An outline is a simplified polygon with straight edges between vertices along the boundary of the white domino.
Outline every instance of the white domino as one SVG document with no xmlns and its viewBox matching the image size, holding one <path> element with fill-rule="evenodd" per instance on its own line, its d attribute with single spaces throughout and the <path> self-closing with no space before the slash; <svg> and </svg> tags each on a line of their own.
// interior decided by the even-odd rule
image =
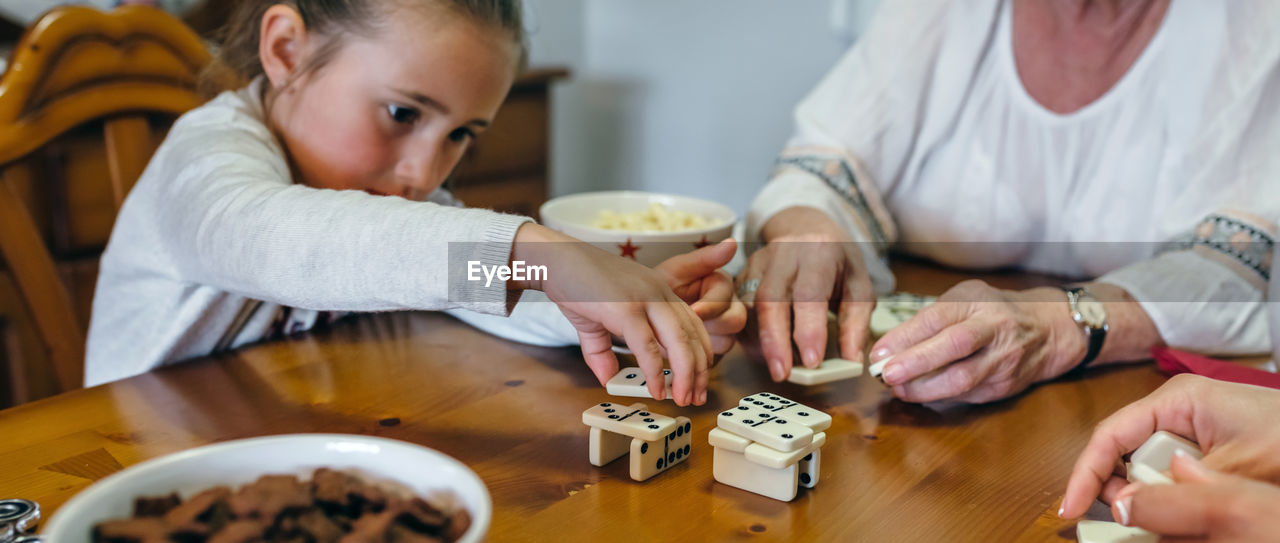
<svg viewBox="0 0 1280 543">
<path fill-rule="evenodd" d="M 654 441 L 646 441 L 632 438 L 630 446 L 630 476 L 637 481 L 644 481 L 686 460 L 691 452 L 692 430 L 690 418 L 676 417 L 676 428 L 661 439 Z"/>
<path fill-rule="evenodd" d="M 740 401 L 740 406 L 755 406 L 771 412 L 777 416 L 808 426 L 815 432 L 819 432 L 825 430 L 831 426 L 832 417 L 824 412 L 774 394 L 763 392 L 744 397 Z"/>
<path fill-rule="evenodd" d="M 808 488 L 815 488 L 818 482 L 820 473 L 820 459 L 821 451 L 816 449 L 809 455 L 803 458 L 797 463 L 798 475 L 798 484 L 803 487 Z"/>
<path fill-rule="evenodd" d="M 721 412 L 717 419 L 717 426 L 723 429 L 780 451 L 793 451 L 807 446 L 811 443 L 814 432 L 810 427 L 777 415 L 772 411 L 753 405 L 740 405 L 734 408 Z"/>
<path fill-rule="evenodd" d="M 748 439 L 728 431 L 718 428 L 713 428 L 708 435 L 709 444 L 717 448 L 721 448 L 729 450 L 733 452 L 742 453 L 752 442 Z"/>
<path fill-rule="evenodd" d="M 1131 482 L 1140 482 L 1148 485 L 1173 484 L 1174 482 L 1169 476 L 1147 464 L 1139 463 L 1129 463 L 1127 466 L 1127 479 Z"/>
<path fill-rule="evenodd" d="M 1169 474 L 1171 458 L 1180 450 L 1198 459 L 1204 458 L 1196 443 L 1165 431 L 1157 431 L 1147 441 L 1130 455 L 1130 461 L 1127 465 L 1127 479 L 1131 482 L 1139 482 L 1151 485 L 1175 483 Z"/>
<path fill-rule="evenodd" d="M 708 442 L 714 447 L 713 476 L 718 482 L 781 501 L 790 501 L 796 496 L 798 487 L 815 488 L 820 474 L 820 449 L 827 441 L 825 430 L 831 426 L 831 417 L 823 412 L 771 393 L 763 392 L 742 398 L 738 407 L 720 413 L 717 426 L 708 433 Z"/>
<path fill-rule="evenodd" d="M 922 309 L 935 302 L 938 298 L 931 296 L 922 296 L 909 293 L 896 293 L 879 297 L 870 318 L 869 328 L 873 336 L 879 337 L 884 335 L 894 328 L 908 320 Z"/>
<path fill-rule="evenodd" d="M 637 367 L 622 368 L 622 369 L 606 383 L 606 392 L 611 395 L 617 396 L 653 398 L 647 386 L 647 378 L 641 369 Z M 671 370 L 664 369 L 666 398 L 670 400 L 673 396 L 671 388 L 673 379 Z"/>
<path fill-rule="evenodd" d="M 798 466 L 794 464 L 781 469 L 770 468 L 748 460 L 743 453 L 736 452 L 723 448 L 715 447 L 713 454 L 713 477 L 718 482 L 781 501 L 791 501 L 796 496 L 798 484 Z"/>
<path fill-rule="evenodd" d="M 838 358 L 825 360 L 819 367 L 811 369 L 800 366 L 793 367 L 788 378 L 790 382 L 802 385 L 811 386 L 841 380 L 854 378 L 862 374 L 863 368 L 862 364 Z"/>
<path fill-rule="evenodd" d="M 1158 543 L 1159 536 L 1140 528 L 1124 526 L 1113 522 L 1082 520 L 1077 523 L 1077 540 L 1081 543 Z"/>
<path fill-rule="evenodd" d="M 582 413 L 582 423 L 592 427 L 648 441 L 653 441 L 674 430 L 676 423 L 675 419 L 648 411 L 646 404 L 638 403 L 629 406 L 607 402 L 593 406 Z"/>
<path fill-rule="evenodd" d="M 868 374 L 875 377 L 883 382 L 882 374 L 884 369 L 887 364 L 893 357 L 892 355 L 870 365 L 867 369 Z"/>
<path fill-rule="evenodd" d="M 601 467 L 628 453 L 633 438 L 625 435 L 603 430 L 597 427 L 591 427 L 589 437 L 589 461 L 593 466 Z"/>
<path fill-rule="evenodd" d="M 826 443 L 826 433 L 819 432 L 815 434 L 811 443 L 806 447 L 792 451 L 785 452 L 766 447 L 758 443 L 752 443 L 745 447 L 742 452 L 747 459 L 758 464 L 775 469 L 780 469 L 790 465 L 796 464 L 801 460 L 821 448 Z"/>
<path fill-rule="evenodd" d="M 1198 459 L 1202 459 L 1203 455 L 1197 444 L 1193 442 L 1166 431 L 1157 431 L 1140 447 L 1130 455 L 1130 462 L 1134 464 L 1144 464 L 1159 472 L 1169 471 L 1170 462 L 1176 450 L 1182 450 Z"/>
</svg>

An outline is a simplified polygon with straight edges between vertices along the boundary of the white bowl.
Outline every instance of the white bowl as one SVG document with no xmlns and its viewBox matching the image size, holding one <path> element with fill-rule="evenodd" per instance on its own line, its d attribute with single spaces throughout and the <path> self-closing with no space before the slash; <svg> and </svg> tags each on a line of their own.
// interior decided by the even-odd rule
<svg viewBox="0 0 1280 543">
<path fill-rule="evenodd" d="M 143 462 L 103 479 L 76 495 L 59 509 L 42 530 L 44 540 L 61 543 L 90 542 L 92 527 L 101 521 L 132 516 L 135 497 L 162 496 L 176 491 L 183 499 L 212 486 L 227 485 L 234 487 L 249 483 L 266 474 L 290 474 L 309 479 L 312 472 L 321 467 L 352 471 L 370 482 L 392 482 L 445 507 L 461 505 L 470 513 L 471 525 L 460 541 L 479 542 L 487 531 L 492 515 L 492 505 L 486 487 L 477 475 L 457 460 L 430 448 L 391 439 L 354 435 L 328 434 L 292 434 L 230 441 L 191 449 Z"/>
<path fill-rule="evenodd" d="M 712 201 L 692 197 L 635 191 L 606 191 L 574 194 L 553 199 L 540 206 L 541 222 L 548 227 L 592 244 L 613 254 L 630 257 L 647 266 L 653 266 L 671 257 L 688 252 L 705 244 L 714 244 L 730 236 L 736 219 L 736 214 L 728 207 Z M 705 228 L 675 232 L 633 232 L 603 229 L 592 226 L 600 211 L 607 209 L 620 213 L 644 211 L 653 203 L 661 204 L 670 210 L 677 210 L 699 215 L 707 219 L 712 225 Z"/>
</svg>

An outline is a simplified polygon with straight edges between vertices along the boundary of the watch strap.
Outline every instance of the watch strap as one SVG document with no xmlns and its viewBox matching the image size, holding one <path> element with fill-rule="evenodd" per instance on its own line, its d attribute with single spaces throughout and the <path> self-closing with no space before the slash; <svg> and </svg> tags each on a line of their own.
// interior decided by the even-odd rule
<svg viewBox="0 0 1280 543">
<path fill-rule="evenodd" d="M 1109 327 L 1105 325 L 1101 328 L 1096 328 L 1086 324 L 1082 324 L 1083 330 L 1086 336 L 1087 348 L 1084 358 L 1065 374 L 1070 375 L 1082 372 L 1086 366 L 1097 358 L 1101 351 Z M 1062 289 L 1066 292 L 1073 311 L 1079 311 L 1076 307 L 1080 295 L 1086 292 L 1082 287 L 1069 287 L 1063 286 Z"/>
</svg>

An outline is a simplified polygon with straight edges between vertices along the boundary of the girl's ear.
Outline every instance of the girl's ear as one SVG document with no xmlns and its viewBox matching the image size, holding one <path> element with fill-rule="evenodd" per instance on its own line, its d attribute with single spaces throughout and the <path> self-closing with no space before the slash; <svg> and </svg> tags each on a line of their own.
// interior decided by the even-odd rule
<svg viewBox="0 0 1280 543">
<path fill-rule="evenodd" d="M 288 84 L 297 73 L 300 66 L 308 35 L 305 25 L 299 13 L 291 7 L 283 4 L 272 5 L 264 14 L 261 23 L 259 49 L 259 56 L 264 72 L 270 83 L 272 88 L 279 89 Z"/>
</svg>

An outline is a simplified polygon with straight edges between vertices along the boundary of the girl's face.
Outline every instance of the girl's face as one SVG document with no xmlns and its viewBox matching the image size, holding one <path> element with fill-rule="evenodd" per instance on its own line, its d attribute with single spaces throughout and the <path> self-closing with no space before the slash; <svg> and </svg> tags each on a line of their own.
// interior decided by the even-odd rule
<svg viewBox="0 0 1280 543">
<path fill-rule="evenodd" d="M 375 195 L 395 195 L 419 201 L 440 186 L 478 134 L 486 130 L 513 82 L 518 49 L 505 35 L 454 15 L 439 13 L 429 16 L 401 8 L 370 39 L 347 33 L 335 39 L 345 40 L 327 64 L 280 90 L 271 103 L 270 116 L 274 128 L 285 144 L 300 182 L 313 187 L 362 190 Z"/>
</svg>

